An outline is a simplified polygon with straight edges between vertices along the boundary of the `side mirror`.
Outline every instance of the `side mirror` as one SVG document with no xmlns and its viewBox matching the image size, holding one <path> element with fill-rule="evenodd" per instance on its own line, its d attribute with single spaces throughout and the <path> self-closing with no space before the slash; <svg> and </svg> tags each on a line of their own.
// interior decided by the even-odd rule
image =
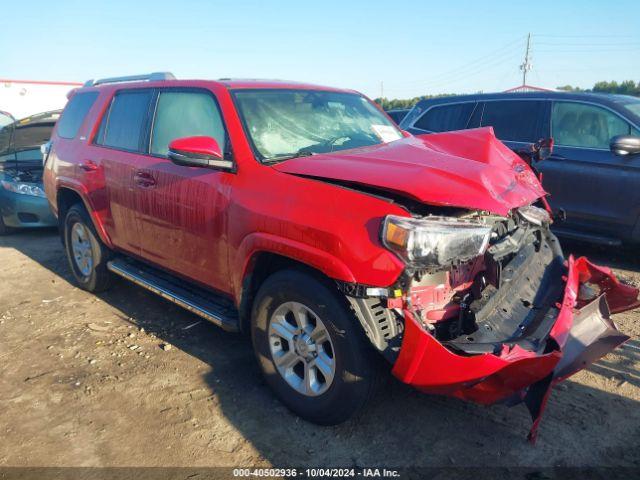
<svg viewBox="0 0 640 480">
<path fill-rule="evenodd" d="M 547 139 L 542 139 L 532 144 L 527 145 L 526 147 L 518 150 L 516 152 L 525 162 L 531 166 L 536 162 L 544 160 L 548 158 L 552 155 L 554 142 L 553 138 L 545 138 Z"/>
<path fill-rule="evenodd" d="M 610 150 L 616 155 L 620 156 L 635 155 L 640 154 L 640 137 L 633 136 L 629 135 L 620 135 L 612 138 L 610 144 Z"/>
<path fill-rule="evenodd" d="M 227 170 L 233 170 L 235 164 L 230 160 L 225 160 L 218 144 L 214 138 L 206 136 L 193 136 L 176 139 L 170 142 L 169 147 L 168 158 L 174 163 L 182 166 L 203 167 Z"/>
<path fill-rule="evenodd" d="M 536 144 L 537 156 L 537 160 L 540 161 L 544 160 L 550 157 L 553 152 L 554 142 L 553 138 L 540 139 Z"/>
</svg>

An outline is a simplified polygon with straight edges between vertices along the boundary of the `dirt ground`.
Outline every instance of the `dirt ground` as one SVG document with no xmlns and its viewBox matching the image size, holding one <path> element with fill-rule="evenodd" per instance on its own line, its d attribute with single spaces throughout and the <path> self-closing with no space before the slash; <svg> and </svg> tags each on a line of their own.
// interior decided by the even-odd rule
<svg viewBox="0 0 640 480">
<path fill-rule="evenodd" d="M 482 407 L 452 399 L 420 394 L 390 378 L 386 388 L 360 417 L 337 427 L 320 427 L 302 421 L 279 404 L 262 381 L 246 338 L 225 332 L 142 289 L 122 281 L 110 291 L 97 297 L 74 287 L 58 237 L 54 231 L 24 232 L 0 239 L 0 466 L 377 466 L 640 466 L 640 310 L 614 316 L 621 330 L 633 337 L 627 344 L 555 390 L 542 423 L 537 446 L 530 446 L 525 439 L 530 423 L 525 407 Z M 599 262 L 610 265 L 626 280 L 640 285 L 640 263 L 633 252 L 620 253 L 572 245 L 565 249 L 590 256 Z"/>
</svg>

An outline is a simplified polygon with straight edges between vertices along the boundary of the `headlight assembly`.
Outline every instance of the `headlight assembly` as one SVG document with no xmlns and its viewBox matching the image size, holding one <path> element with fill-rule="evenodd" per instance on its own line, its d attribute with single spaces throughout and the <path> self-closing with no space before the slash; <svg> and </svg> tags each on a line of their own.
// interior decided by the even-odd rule
<svg viewBox="0 0 640 480">
<path fill-rule="evenodd" d="M 408 265 L 420 268 L 440 268 L 449 266 L 453 264 L 470 260 L 484 253 L 488 245 L 491 232 L 491 227 L 476 221 L 446 217 L 433 217 L 415 218 L 390 215 L 385 218 L 383 226 L 382 237 L 383 244 L 403 259 Z"/>
<path fill-rule="evenodd" d="M 19 182 L 15 182 L 3 180 L 0 183 L 4 189 L 14 193 L 27 195 L 41 197 L 45 197 L 45 193 L 42 188 L 38 185 L 33 183 Z"/>
</svg>

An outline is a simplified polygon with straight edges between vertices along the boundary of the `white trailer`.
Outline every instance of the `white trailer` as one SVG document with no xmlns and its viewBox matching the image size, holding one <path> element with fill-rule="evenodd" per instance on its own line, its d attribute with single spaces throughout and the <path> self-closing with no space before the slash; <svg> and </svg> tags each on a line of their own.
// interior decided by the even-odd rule
<svg viewBox="0 0 640 480">
<path fill-rule="evenodd" d="M 67 101 L 67 95 L 70 90 L 81 86 L 81 83 L 65 82 L 24 80 L 0 79 L 0 111 L 4 111 L 10 113 L 14 118 L 19 119 L 39 113 L 63 108 Z"/>
</svg>

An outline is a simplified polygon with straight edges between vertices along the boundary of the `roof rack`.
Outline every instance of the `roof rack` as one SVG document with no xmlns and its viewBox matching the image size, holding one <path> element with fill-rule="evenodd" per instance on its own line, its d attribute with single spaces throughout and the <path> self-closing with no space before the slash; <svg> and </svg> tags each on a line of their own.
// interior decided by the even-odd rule
<svg viewBox="0 0 640 480">
<path fill-rule="evenodd" d="M 154 73 L 138 75 L 115 77 L 93 80 L 93 79 L 86 81 L 83 86 L 86 87 L 95 86 L 103 84 L 139 81 L 152 81 L 173 80 L 177 79 L 172 73 L 168 72 L 154 72 Z"/>
</svg>

